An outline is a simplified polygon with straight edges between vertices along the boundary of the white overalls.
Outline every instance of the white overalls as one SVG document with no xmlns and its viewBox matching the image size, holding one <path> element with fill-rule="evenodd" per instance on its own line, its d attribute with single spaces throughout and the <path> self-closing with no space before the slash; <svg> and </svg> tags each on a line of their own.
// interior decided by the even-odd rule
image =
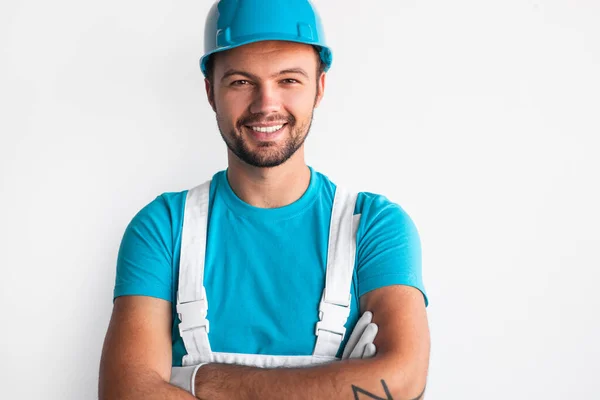
<svg viewBox="0 0 600 400">
<path fill-rule="evenodd" d="M 176 309 L 180 319 L 179 330 L 187 353 L 182 360 L 182 367 L 172 367 L 171 383 L 190 391 L 192 375 L 196 365 L 204 363 L 217 363 L 234 364 L 266 368 L 307 366 L 339 360 L 336 356 L 346 331 L 344 326 L 350 313 L 351 285 L 356 255 L 356 235 L 361 215 L 353 215 L 357 196 L 338 187 L 335 194 L 332 211 L 329 236 L 325 285 L 318 311 L 319 319 L 315 327 L 316 342 L 312 356 L 277 356 L 271 355 L 212 352 L 209 340 L 209 323 L 207 319 L 208 301 L 203 283 L 207 233 L 210 180 L 188 191 L 186 199 L 183 222 L 179 277 Z"/>
</svg>

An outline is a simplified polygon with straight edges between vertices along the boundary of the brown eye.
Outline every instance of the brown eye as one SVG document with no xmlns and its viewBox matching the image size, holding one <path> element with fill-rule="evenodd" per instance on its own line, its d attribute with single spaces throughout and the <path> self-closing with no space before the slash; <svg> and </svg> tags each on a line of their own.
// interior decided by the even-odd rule
<svg viewBox="0 0 600 400">
<path fill-rule="evenodd" d="M 282 82 L 286 84 L 295 84 L 300 82 L 295 79 L 289 78 L 288 79 L 284 79 Z"/>
<path fill-rule="evenodd" d="M 236 80 L 231 83 L 232 86 L 239 86 L 248 85 L 249 83 L 249 81 L 245 80 Z"/>
</svg>

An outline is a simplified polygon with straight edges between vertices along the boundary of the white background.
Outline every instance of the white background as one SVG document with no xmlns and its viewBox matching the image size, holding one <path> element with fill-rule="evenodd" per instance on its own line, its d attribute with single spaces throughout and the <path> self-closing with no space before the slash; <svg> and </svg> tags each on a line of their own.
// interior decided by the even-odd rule
<svg viewBox="0 0 600 400">
<path fill-rule="evenodd" d="M 413 218 L 421 234 L 432 343 L 427 399 L 589 399 L 599 397 L 600 343 L 599 299 L 595 291 L 600 274 L 600 145 L 600 4 L 594 0 L 414 1 L 319 0 L 318 5 L 335 55 L 323 104 L 317 111 L 307 146 L 307 162 L 336 182 L 361 190 L 382 193 L 400 204 Z M 202 52 L 203 23 L 210 1 L 2 1 L 0 10 L 0 310 L 0 396 L 4 398 L 95 399 L 100 352 L 111 310 L 117 251 L 124 229 L 136 212 L 160 193 L 188 189 L 226 167 L 225 149 L 205 97 L 198 59 Z"/>
</svg>

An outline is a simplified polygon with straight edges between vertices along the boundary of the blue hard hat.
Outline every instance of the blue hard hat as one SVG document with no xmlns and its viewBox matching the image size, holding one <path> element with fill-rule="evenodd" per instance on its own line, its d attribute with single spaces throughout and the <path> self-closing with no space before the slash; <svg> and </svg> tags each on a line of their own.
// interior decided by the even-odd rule
<svg viewBox="0 0 600 400">
<path fill-rule="evenodd" d="M 250 43 L 267 40 L 282 40 L 303 43 L 316 46 L 319 51 L 320 57 L 324 65 L 324 71 L 328 70 L 332 62 L 332 52 L 325 42 L 325 37 L 320 18 L 315 8 L 309 0 L 218 0 L 211 8 L 207 17 L 205 26 L 204 47 L 205 52 L 200 61 L 200 68 L 206 77 L 206 62 L 211 54 L 227 50 Z"/>
</svg>

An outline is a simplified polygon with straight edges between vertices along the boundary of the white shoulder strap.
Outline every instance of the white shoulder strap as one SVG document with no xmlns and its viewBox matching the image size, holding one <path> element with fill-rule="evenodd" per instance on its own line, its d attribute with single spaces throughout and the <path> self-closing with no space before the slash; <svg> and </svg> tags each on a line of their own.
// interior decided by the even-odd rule
<svg viewBox="0 0 600 400">
<path fill-rule="evenodd" d="M 353 216 L 358 194 L 349 192 L 341 188 L 337 187 L 334 199 L 331 218 L 329 237 L 325 288 L 323 292 L 319 308 L 319 321 L 316 326 L 315 333 L 317 337 L 313 355 L 335 357 L 345 334 L 345 326 L 350 310 L 350 290 L 355 261 L 356 245 L 356 235 L 360 219 L 360 215 Z"/>
<path fill-rule="evenodd" d="M 210 191 L 210 180 L 188 191 L 186 199 L 182 232 L 177 300 L 177 312 L 181 321 L 179 325 L 179 330 L 187 352 L 182 361 L 183 366 L 193 365 L 197 363 L 201 354 L 209 354 L 211 350 L 208 338 L 209 328 L 209 322 L 207 318 L 208 305 L 205 288 L 203 284 L 207 233 L 209 195 Z"/>
</svg>

